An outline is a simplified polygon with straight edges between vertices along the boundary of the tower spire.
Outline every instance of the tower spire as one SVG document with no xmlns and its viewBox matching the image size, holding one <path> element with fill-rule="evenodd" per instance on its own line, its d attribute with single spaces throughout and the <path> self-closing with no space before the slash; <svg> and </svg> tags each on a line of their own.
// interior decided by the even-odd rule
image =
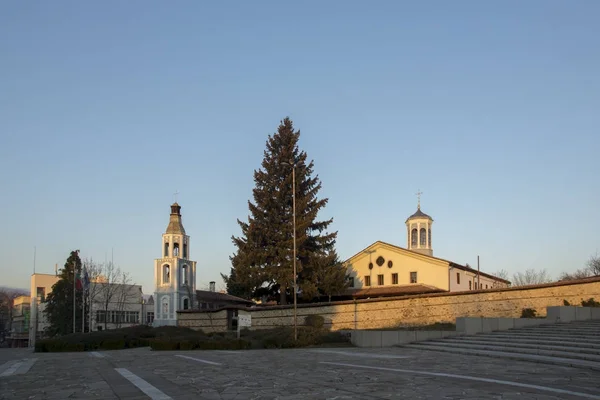
<svg viewBox="0 0 600 400">
<path fill-rule="evenodd" d="M 418 208 L 420 211 L 420 199 L 422 194 L 423 194 L 420 190 L 420 188 L 416 194 L 418 198 Z"/>
<path fill-rule="evenodd" d="M 179 193 L 177 189 L 174 194 L 174 202 L 177 203 L 177 197 Z"/>
</svg>

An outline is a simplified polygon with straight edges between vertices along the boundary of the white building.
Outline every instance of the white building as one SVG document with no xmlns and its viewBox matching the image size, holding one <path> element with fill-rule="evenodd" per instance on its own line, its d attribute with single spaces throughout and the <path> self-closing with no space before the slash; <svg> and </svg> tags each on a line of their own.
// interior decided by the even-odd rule
<svg viewBox="0 0 600 400">
<path fill-rule="evenodd" d="M 177 325 L 177 311 L 193 308 L 196 290 L 196 262 L 190 260 L 190 237 L 186 235 L 182 222 L 179 204 L 175 203 L 171 205 L 170 220 L 166 231 L 162 236 L 161 248 L 162 258 L 155 259 L 155 288 L 154 299 L 155 305 L 154 326 Z"/>
</svg>

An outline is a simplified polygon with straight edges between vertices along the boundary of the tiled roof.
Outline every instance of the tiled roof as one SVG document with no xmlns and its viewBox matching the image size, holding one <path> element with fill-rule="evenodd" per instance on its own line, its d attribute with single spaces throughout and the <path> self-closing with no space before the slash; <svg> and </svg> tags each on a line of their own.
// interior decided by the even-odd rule
<svg viewBox="0 0 600 400">
<path fill-rule="evenodd" d="M 363 298 L 367 297 L 390 296 L 397 296 L 417 294 L 446 292 L 445 291 L 436 287 L 422 284 L 412 284 L 410 285 L 393 286 L 383 287 L 372 287 L 361 289 L 347 289 L 344 293 L 344 295 L 356 298 L 360 297 Z"/>
<path fill-rule="evenodd" d="M 424 213 L 418 208 L 416 212 L 407 219 L 409 220 L 415 218 L 427 218 L 431 220 L 433 219 L 428 215 Z"/>
<path fill-rule="evenodd" d="M 255 303 L 251 301 L 224 293 L 214 292 L 210 291 L 198 290 L 196 292 L 198 301 L 222 302 L 231 303 L 246 304 L 251 305 Z"/>
</svg>

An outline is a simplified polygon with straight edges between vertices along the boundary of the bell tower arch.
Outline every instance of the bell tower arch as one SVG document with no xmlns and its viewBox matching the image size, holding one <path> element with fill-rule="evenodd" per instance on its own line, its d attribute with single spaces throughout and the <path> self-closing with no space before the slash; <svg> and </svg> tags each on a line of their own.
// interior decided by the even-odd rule
<svg viewBox="0 0 600 400">
<path fill-rule="evenodd" d="M 428 215 L 422 212 L 420 208 L 420 199 L 422 192 L 417 192 L 418 200 L 418 207 L 416 212 L 406 219 L 407 234 L 407 249 L 424 254 L 429 256 L 433 256 L 432 243 L 432 229 L 433 219 Z"/>
</svg>

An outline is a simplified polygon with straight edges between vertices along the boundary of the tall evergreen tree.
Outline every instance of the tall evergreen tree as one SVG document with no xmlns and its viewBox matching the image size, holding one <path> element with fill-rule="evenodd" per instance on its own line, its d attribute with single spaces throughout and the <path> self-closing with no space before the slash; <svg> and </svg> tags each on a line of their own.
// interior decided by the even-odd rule
<svg viewBox="0 0 600 400">
<path fill-rule="evenodd" d="M 74 267 L 76 277 L 81 277 L 82 262 L 77 251 L 72 251 L 69 256 L 60 272 L 60 279 L 53 285 L 52 290 L 46 297 L 46 307 L 45 311 L 48 319 L 49 325 L 47 329 L 46 334 L 50 336 L 65 335 L 73 332 L 73 308 L 74 278 Z M 83 297 L 82 295 L 83 291 L 75 288 L 76 304 L 76 331 L 81 331 L 81 323 L 82 313 L 81 308 Z"/>
<path fill-rule="evenodd" d="M 246 223 L 237 219 L 243 235 L 231 238 L 238 251 L 231 257 L 232 273 L 226 280 L 229 291 L 241 287 L 249 294 L 255 297 L 279 298 L 280 304 L 286 304 L 288 296 L 293 296 L 293 195 L 296 194 L 297 283 L 305 301 L 326 290 L 319 286 L 319 277 L 340 264 L 334 249 L 337 232 L 327 233 L 327 229 L 334 219 L 318 220 L 318 213 L 326 206 L 328 199 L 319 199 L 317 196 L 322 184 L 317 176 L 313 176 L 314 162 L 307 162 L 307 154 L 298 148 L 300 132 L 294 131 L 293 122 L 287 117 L 280 124 L 276 133 L 268 138 L 261 169 L 254 171 L 253 201 L 248 202 L 250 214 Z M 345 286 L 345 276 L 338 275 L 337 287 Z M 292 177 L 293 167 L 295 171 L 295 189 Z M 329 287 L 337 286 L 330 283 Z"/>
</svg>

